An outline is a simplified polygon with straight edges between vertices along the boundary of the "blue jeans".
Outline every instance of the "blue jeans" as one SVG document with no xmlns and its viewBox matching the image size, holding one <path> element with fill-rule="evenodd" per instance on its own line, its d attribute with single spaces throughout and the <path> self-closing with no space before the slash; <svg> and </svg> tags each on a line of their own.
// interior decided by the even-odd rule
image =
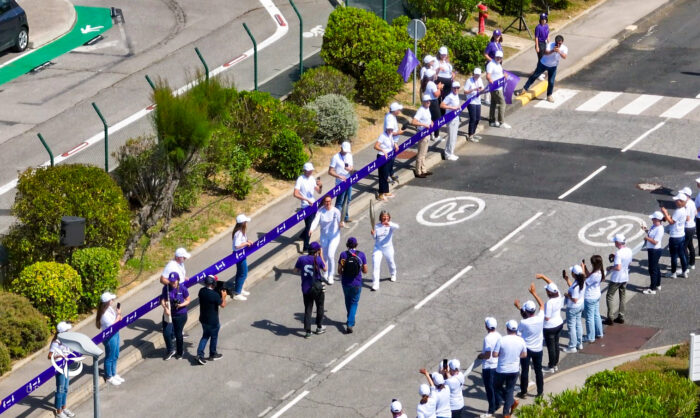
<svg viewBox="0 0 700 418">
<path fill-rule="evenodd" d="M 69 380 L 66 376 L 62 374 L 57 372 L 56 377 L 56 383 L 55 406 L 56 410 L 61 410 L 65 408 L 67 395 L 69 388 Z"/>
<path fill-rule="evenodd" d="M 352 197 L 352 187 L 349 187 L 347 190 L 337 196 L 335 206 L 342 214 L 343 210 L 343 205 L 347 205 L 348 211 L 345 215 L 344 221 L 349 221 L 349 207 Z M 391 164 L 391 162 L 387 162 L 387 164 Z"/>
<path fill-rule="evenodd" d="M 361 286 L 350 286 L 342 285 L 345 300 L 345 304 L 347 313 L 347 326 L 352 328 L 355 324 L 355 319 L 356 313 L 360 298 L 361 290 Z"/>
<path fill-rule="evenodd" d="M 680 258 L 680 262 L 683 272 L 686 272 L 688 268 L 688 262 L 686 257 L 685 246 L 685 237 L 670 237 L 668 245 L 669 248 L 671 261 L 671 272 L 675 274 L 677 267 L 676 257 Z"/>
<path fill-rule="evenodd" d="M 662 249 L 647 249 L 648 257 L 648 267 L 650 278 L 650 289 L 655 290 L 660 286 L 661 282 L 661 276 L 659 262 L 662 253 Z"/>
<path fill-rule="evenodd" d="M 210 344 L 209 350 L 210 356 L 217 353 L 216 349 L 217 347 L 218 335 L 220 327 L 220 324 L 213 325 L 201 323 L 203 331 L 203 335 L 199 343 L 197 353 L 198 357 L 204 357 L 204 351 L 208 340 L 211 339 Z"/>
<path fill-rule="evenodd" d="M 482 369 L 482 377 L 484 384 L 485 392 L 487 397 L 488 405 L 488 414 L 494 414 L 502 400 L 500 398 L 499 393 L 496 389 L 495 383 L 496 369 L 495 368 L 491 369 Z"/>
<path fill-rule="evenodd" d="M 244 259 L 236 264 L 237 268 L 236 274 L 234 280 L 234 292 L 237 294 L 241 294 L 242 290 L 243 290 L 243 286 L 248 274 L 248 270 L 247 259 Z"/>
<path fill-rule="evenodd" d="M 106 340 L 102 342 L 105 347 L 105 361 L 104 359 L 105 375 L 107 379 L 108 379 L 117 374 L 117 370 L 116 366 L 120 351 L 120 337 L 118 331 Z"/>
<path fill-rule="evenodd" d="M 603 330 L 602 321 L 599 310 L 600 297 L 593 299 L 584 299 L 584 314 L 586 321 L 586 327 L 587 331 L 586 340 L 590 342 L 594 342 L 596 337 L 603 337 Z"/>
<path fill-rule="evenodd" d="M 569 334 L 569 339 L 568 348 L 575 348 L 579 345 L 581 345 L 583 341 L 582 324 L 581 319 L 584 306 L 567 308 L 566 312 L 566 316 L 567 326 Z"/>
<path fill-rule="evenodd" d="M 528 79 L 524 87 L 524 91 L 527 91 L 534 81 L 542 74 L 546 71 L 548 73 L 548 77 L 547 96 L 551 96 L 553 92 L 557 67 L 548 67 L 544 65 L 540 62 L 538 62 L 535 71 Z"/>
<path fill-rule="evenodd" d="M 519 373 L 501 373 L 495 372 L 495 380 L 494 384 L 496 389 L 499 393 L 500 399 L 504 400 L 503 415 L 512 415 L 509 413 L 514 402 L 514 388 L 518 378 Z"/>
</svg>

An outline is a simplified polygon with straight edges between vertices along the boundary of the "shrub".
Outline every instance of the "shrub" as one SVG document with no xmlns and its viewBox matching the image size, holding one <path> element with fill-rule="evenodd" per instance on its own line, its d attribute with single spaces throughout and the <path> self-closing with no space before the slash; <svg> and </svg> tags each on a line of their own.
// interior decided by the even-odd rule
<svg viewBox="0 0 700 418">
<path fill-rule="evenodd" d="M 500 3 L 500 10 L 501 14 L 512 16 L 519 16 L 521 11 L 526 12 L 530 9 L 532 0 L 502 0 Z"/>
<path fill-rule="evenodd" d="M 444 18 L 451 19 L 458 23 L 463 24 L 469 17 L 471 12 L 474 11 L 476 6 L 480 0 L 407 0 L 409 8 L 420 15 L 432 18 Z"/>
<path fill-rule="evenodd" d="M 198 203 L 200 195 L 203 191 L 204 183 L 204 168 L 201 163 L 195 163 L 188 168 L 185 174 L 180 180 L 175 191 L 173 198 L 173 213 L 177 214 L 186 212 Z"/>
<path fill-rule="evenodd" d="M 475 67 L 483 67 L 484 58 L 482 54 L 489 42 L 489 37 L 485 35 L 469 36 L 455 35 L 448 41 L 453 54 L 452 62 L 456 70 L 464 74 L 470 74 Z"/>
<path fill-rule="evenodd" d="M 339 70 L 330 66 L 323 66 L 307 70 L 298 81 L 294 83 L 293 89 L 289 97 L 289 101 L 293 103 L 301 106 L 314 101 L 317 97 L 329 94 L 337 94 L 345 96 L 351 102 L 354 98 L 356 93 L 355 88 L 356 83 L 355 79 L 348 75 L 344 74 Z"/>
<path fill-rule="evenodd" d="M 93 248 L 79 249 L 73 253 L 69 263 L 71 267 L 77 271 L 81 279 L 82 288 L 81 303 L 81 312 L 89 312 L 98 306 L 100 299 L 100 295 L 106 290 L 115 291 L 119 285 L 118 277 L 119 271 L 119 256 L 111 250 L 105 248 L 95 247 Z"/>
<path fill-rule="evenodd" d="M 25 267 L 37 261 L 67 260 L 70 249 L 59 245 L 61 217 L 65 215 L 78 216 L 86 219 L 85 238 L 85 246 L 102 246 L 121 254 L 130 232 L 130 213 L 127 202 L 117 184 L 104 170 L 97 167 L 78 164 L 69 164 L 52 167 L 28 169 L 20 175 L 12 213 L 18 220 L 3 241 L 9 252 L 11 276 L 15 276 Z"/>
<path fill-rule="evenodd" d="M 304 150 L 304 144 L 296 133 L 288 129 L 285 129 L 275 135 L 272 141 L 268 161 L 268 169 L 278 176 L 284 179 L 294 179 L 300 172 L 303 164 L 308 161 L 309 157 Z"/>
<path fill-rule="evenodd" d="M 363 101 L 371 107 L 377 109 L 386 105 L 390 98 L 397 94 L 403 85 L 403 81 L 396 70 L 396 66 L 384 63 L 376 59 L 369 62 L 360 82 L 360 93 Z"/>
<path fill-rule="evenodd" d="M 321 96 L 305 107 L 315 112 L 318 129 L 315 138 L 316 143 L 323 145 L 327 145 L 335 142 L 339 143 L 348 140 L 357 134 L 358 122 L 352 103 L 346 97 L 335 94 L 330 94 Z"/>
<path fill-rule="evenodd" d="M 82 286 L 79 274 L 70 265 L 54 262 L 38 262 L 25 268 L 16 279 L 10 283 L 10 291 L 22 295 L 31 301 L 32 305 L 49 318 L 51 324 L 54 325 L 61 321 L 69 321 L 77 318 L 79 300 L 82 292 Z"/>
<path fill-rule="evenodd" d="M 204 153 L 204 162 L 202 163 L 205 186 L 211 190 L 223 190 L 232 194 L 239 199 L 243 199 L 249 193 L 251 186 L 251 180 L 248 172 L 251 162 L 243 147 L 239 143 L 240 134 L 229 129 L 222 128 L 215 131 L 208 147 Z"/>
<path fill-rule="evenodd" d="M 228 172 L 228 180 L 225 184 L 224 188 L 238 199 L 244 199 L 250 191 L 252 186 L 252 182 L 248 172 L 250 165 L 250 160 L 242 147 L 238 145 L 234 145 L 229 151 Z"/>
<path fill-rule="evenodd" d="M 43 347 L 50 335 L 50 331 L 47 325 L 46 317 L 33 307 L 28 299 L 20 295 L 6 292 L 0 292 L 0 343 L 8 352 L 10 357 L 17 359 L 24 357 Z"/>
<path fill-rule="evenodd" d="M 689 350 L 690 350 L 688 341 L 683 343 L 679 345 L 672 346 L 664 355 L 671 357 L 686 358 L 685 359 L 689 358 Z"/>
<path fill-rule="evenodd" d="M 229 107 L 231 102 L 237 97 L 237 91 L 234 86 L 229 86 L 218 77 L 211 77 L 208 82 L 203 80 L 203 75 L 201 75 L 199 84 L 196 85 L 187 93 L 190 97 L 207 116 L 209 121 L 215 123 L 219 123 L 229 119 L 230 117 Z"/>
<path fill-rule="evenodd" d="M 1 342 L 0 343 L 0 376 L 11 369 L 10 364 L 10 355 L 7 347 Z"/>
</svg>

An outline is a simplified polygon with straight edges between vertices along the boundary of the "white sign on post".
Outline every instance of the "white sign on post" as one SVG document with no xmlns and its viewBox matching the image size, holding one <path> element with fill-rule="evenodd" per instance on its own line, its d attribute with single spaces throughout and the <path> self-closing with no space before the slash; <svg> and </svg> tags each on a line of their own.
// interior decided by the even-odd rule
<svg viewBox="0 0 700 418">
<path fill-rule="evenodd" d="M 690 335 L 690 347 L 689 360 L 690 364 L 689 369 L 689 376 L 690 380 L 695 382 L 700 381 L 700 335 L 696 335 L 692 332 Z"/>
</svg>

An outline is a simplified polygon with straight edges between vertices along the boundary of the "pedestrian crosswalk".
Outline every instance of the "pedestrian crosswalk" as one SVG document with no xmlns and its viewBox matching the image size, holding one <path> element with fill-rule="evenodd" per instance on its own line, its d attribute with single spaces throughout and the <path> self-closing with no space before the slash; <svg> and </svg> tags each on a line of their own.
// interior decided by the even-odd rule
<svg viewBox="0 0 700 418">
<path fill-rule="evenodd" d="M 571 110 L 583 112 L 609 112 L 624 115 L 635 115 L 673 119 L 691 119 L 700 121 L 700 98 L 684 98 L 645 94 L 640 94 L 606 91 L 591 91 L 561 88 L 555 90 L 553 94 L 554 103 L 544 100 L 538 101 L 535 107 L 541 109 L 554 109 Z"/>
</svg>

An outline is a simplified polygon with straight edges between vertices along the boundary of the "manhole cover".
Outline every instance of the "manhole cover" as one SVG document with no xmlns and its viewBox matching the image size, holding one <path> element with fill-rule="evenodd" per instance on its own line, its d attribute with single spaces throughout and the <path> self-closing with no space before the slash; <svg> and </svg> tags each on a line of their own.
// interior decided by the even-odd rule
<svg viewBox="0 0 700 418">
<path fill-rule="evenodd" d="M 659 184 L 655 183 L 639 183 L 638 185 L 637 183 L 637 188 L 644 191 L 654 191 L 662 188 L 663 186 Z"/>
</svg>

